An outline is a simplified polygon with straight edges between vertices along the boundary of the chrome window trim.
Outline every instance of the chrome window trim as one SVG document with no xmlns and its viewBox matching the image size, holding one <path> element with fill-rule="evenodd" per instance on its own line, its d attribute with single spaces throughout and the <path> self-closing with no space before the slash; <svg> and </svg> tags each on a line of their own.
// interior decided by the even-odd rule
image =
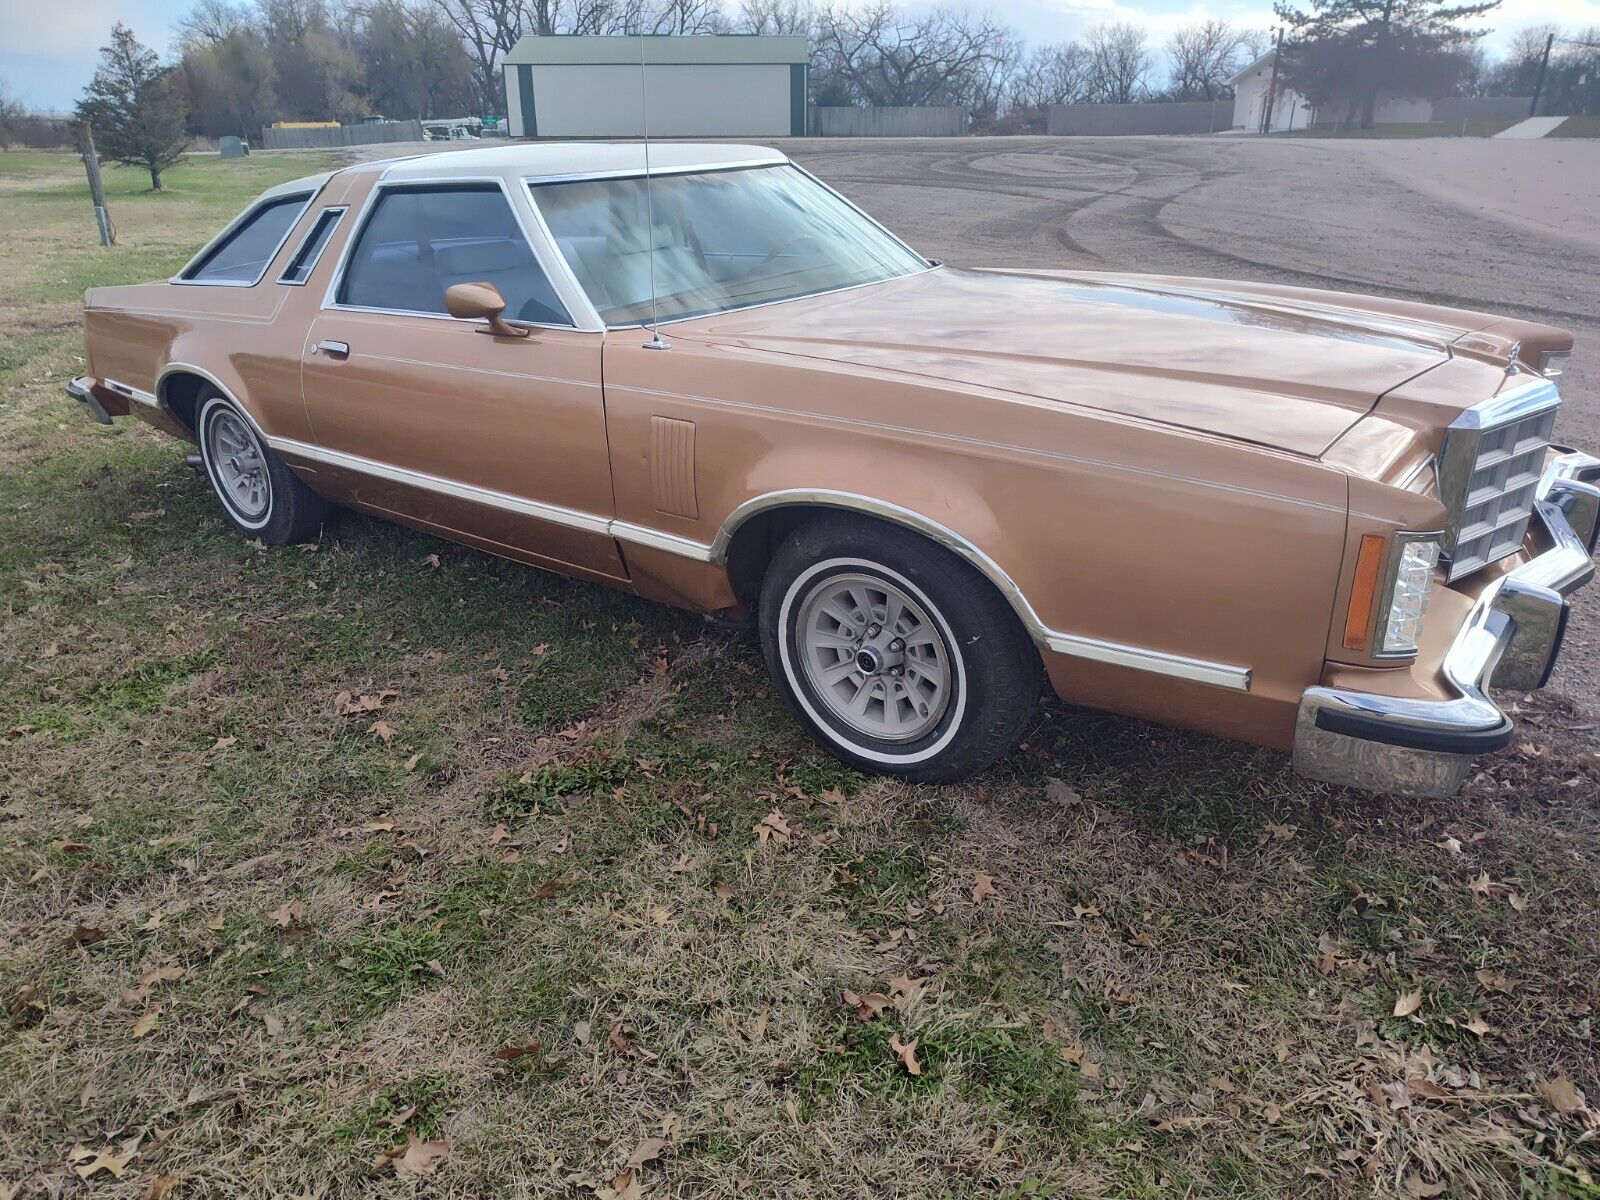
<svg viewBox="0 0 1600 1200">
<path fill-rule="evenodd" d="M 1556 385 L 1548 379 L 1536 375 L 1527 377 L 1516 376 L 1519 382 L 1484 401 L 1465 410 L 1448 426 L 1438 455 L 1437 474 L 1439 499 L 1446 509 L 1445 524 L 1440 536 L 1441 561 L 1446 567 L 1446 582 L 1452 582 L 1471 572 L 1457 572 L 1453 564 L 1467 499 L 1466 491 L 1478 460 L 1478 448 L 1484 433 L 1559 407 L 1562 399 Z M 1498 558 L 1478 565 L 1473 571 L 1488 566 Z"/>
<path fill-rule="evenodd" d="M 831 194 L 865 221 L 923 264 L 925 269 L 894 276 L 705 312 L 612 325 L 604 324 L 597 307 L 582 286 L 550 230 L 532 189 L 540 184 L 585 181 L 619 180 L 644 177 L 645 171 L 601 172 L 570 176 L 524 178 L 531 206 L 553 251 L 601 328 L 609 330 L 644 329 L 747 312 L 761 308 L 850 291 L 919 276 L 937 269 L 944 264 L 929 259 L 854 203 L 793 160 L 785 158 L 724 165 L 711 168 L 706 167 L 651 169 L 650 177 L 783 167 L 791 167 Z"/>
<path fill-rule="evenodd" d="M 506 178 L 500 174 L 428 178 L 424 180 L 380 180 L 374 184 L 362 202 L 351 232 L 342 246 L 321 305 L 321 311 L 345 311 L 428 318 L 463 323 L 447 314 L 405 309 L 343 304 L 336 299 L 348 268 L 351 256 L 374 212 L 380 197 L 389 191 L 439 191 L 464 186 L 481 187 L 492 185 L 501 192 L 525 241 L 570 319 L 565 323 L 533 322 L 507 318 L 508 323 L 521 327 L 601 332 L 604 328 L 595 315 L 593 328 L 578 319 L 569 298 L 558 281 L 564 281 L 567 274 L 564 259 L 543 236 L 535 236 Z M 548 260 L 552 254 L 560 263 L 560 271 L 552 271 Z M 592 310 L 584 296 L 584 306 Z"/>
<path fill-rule="evenodd" d="M 260 197 L 237 216 L 207 243 L 167 283 L 175 285 L 221 287 L 254 287 L 261 283 L 323 188 L 325 183 L 305 194 L 301 207 L 264 263 L 261 271 L 254 280 L 247 282 L 240 280 L 203 280 L 185 278 L 190 271 L 199 269 L 209 255 L 222 248 L 228 239 L 264 208 L 290 202 L 299 197 L 299 193 Z"/>
<path fill-rule="evenodd" d="M 652 166 L 648 173 L 650 177 L 655 178 L 686 174 L 700 174 L 774 166 L 793 165 L 792 160 L 780 156 L 771 158 L 751 159 L 725 163 L 663 166 Z M 633 168 L 537 176 L 521 176 L 524 183 L 531 187 L 547 184 L 637 178 L 645 176 L 647 172 L 641 167 Z"/>
<path fill-rule="evenodd" d="M 334 205 L 321 208 L 275 281 L 284 286 L 304 287 L 310 282 L 310 278 L 337 232 L 348 209 L 348 205 Z M 298 280 L 287 279 L 288 271 L 294 267 L 309 241 L 316 233 L 324 218 L 331 214 L 327 237 L 305 265 L 305 278 Z"/>
</svg>

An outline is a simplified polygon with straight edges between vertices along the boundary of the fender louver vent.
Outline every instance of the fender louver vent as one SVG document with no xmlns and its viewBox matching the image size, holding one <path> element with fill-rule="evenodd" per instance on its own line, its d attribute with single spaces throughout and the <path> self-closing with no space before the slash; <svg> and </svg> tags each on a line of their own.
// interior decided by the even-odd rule
<svg viewBox="0 0 1600 1200">
<path fill-rule="evenodd" d="M 656 416 L 651 419 L 651 471 L 653 494 L 656 509 L 664 513 L 692 519 L 699 518 L 695 483 L 695 424 L 689 421 Z"/>
</svg>

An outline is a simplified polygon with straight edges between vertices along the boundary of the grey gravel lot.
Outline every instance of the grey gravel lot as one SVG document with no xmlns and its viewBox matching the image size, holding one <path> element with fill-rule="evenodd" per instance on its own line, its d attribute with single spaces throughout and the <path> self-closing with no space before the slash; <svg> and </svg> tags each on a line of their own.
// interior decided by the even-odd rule
<svg viewBox="0 0 1600 1200">
<path fill-rule="evenodd" d="M 1565 405 L 1557 438 L 1600 454 L 1600 142 L 1439 139 L 1391 141 L 1212 138 L 1047 138 L 800 140 L 783 143 L 783 149 L 926 253 L 958 265 L 1115 269 L 1248 279 L 1380 294 L 1515 315 L 1568 328 L 1578 339 L 1572 365 L 1563 382 Z M 1600 745 L 1600 588 L 1598 583 L 1577 604 L 1563 657 L 1550 687 L 1577 703 L 1589 728 L 1575 732 Z"/>
</svg>

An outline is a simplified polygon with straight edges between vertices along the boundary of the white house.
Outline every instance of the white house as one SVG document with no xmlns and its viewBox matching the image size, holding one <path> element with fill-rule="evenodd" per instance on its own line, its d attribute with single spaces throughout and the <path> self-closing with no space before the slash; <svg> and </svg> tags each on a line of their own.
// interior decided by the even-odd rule
<svg viewBox="0 0 1600 1200">
<path fill-rule="evenodd" d="M 1273 73 L 1275 51 L 1269 51 L 1226 82 L 1235 90 L 1233 127 L 1244 132 L 1283 132 L 1306 128 L 1317 121 L 1317 112 L 1302 95 L 1287 86 L 1280 74 L 1274 86 Z M 1381 94 L 1373 116 L 1376 124 L 1425 123 L 1432 120 L 1433 105 L 1430 100 Z M 1270 101 L 1272 109 L 1269 122 L 1267 108 Z"/>
</svg>

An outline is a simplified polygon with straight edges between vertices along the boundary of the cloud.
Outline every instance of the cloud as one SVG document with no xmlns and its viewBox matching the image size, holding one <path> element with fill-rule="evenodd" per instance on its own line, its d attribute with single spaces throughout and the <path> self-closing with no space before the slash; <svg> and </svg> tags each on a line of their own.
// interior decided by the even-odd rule
<svg viewBox="0 0 1600 1200">
<path fill-rule="evenodd" d="M 176 17 L 187 8 L 187 0 L 0 0 L 0 77 L 23 102 L 49 110 L 68 109 L 92 76 L 101 49 L 118 19 L 131 27 L 142 42 L 166 53 Z"/>
</svg>

